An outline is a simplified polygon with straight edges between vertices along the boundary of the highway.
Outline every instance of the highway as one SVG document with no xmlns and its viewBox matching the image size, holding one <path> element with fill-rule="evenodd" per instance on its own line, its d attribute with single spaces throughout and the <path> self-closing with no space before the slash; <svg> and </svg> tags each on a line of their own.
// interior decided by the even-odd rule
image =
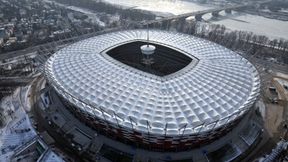
<svg viewBox="0 0 288 162">
<path fill-rule="evenodd" d="M 6 86 L 19 86 L 26 85 L 31 82 L 34 78 L 32 77 L 1 77 L 0 80 L 0 85 L 5 87 Z"/>
<path fill-rule="evenodd" d="M 281 65 L 278 63 L 273 62 L 268 60 L 264 60 L 263 58 L 258 58 L 255 57 L 247 59 L 253 63 L 259 64 L 266 68 L 266 69 L 270 69 L 276 72 L 284 73 L 287 74 L 288 72 L 288 65 Z"/>
<path fill-rule="evenodd" d="M 20 50 L 10 52 L 6 53 L 0 54 L 0 58 L 3 60 L 5 59 L 9 59 L 21 56 L 27 56 L 31 55 L 42 47 L 49 48 L 54 48 L 58 47 L 62 45 L 65 45 L 78 41 L 88 38 L 98 35 L 103 34 L 109 32 L 117 31 L 123 29 L 123 27 L 117 27 L 115 28 L 111 28 L 100 31 L 84 34 L 77 36 L 67 38 L 43 44 L 30 47 Z"/>
</svg>

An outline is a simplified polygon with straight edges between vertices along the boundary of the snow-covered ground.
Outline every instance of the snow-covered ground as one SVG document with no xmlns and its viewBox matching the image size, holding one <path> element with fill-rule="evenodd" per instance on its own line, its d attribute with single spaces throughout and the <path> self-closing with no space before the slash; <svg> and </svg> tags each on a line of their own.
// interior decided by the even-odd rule
<svg viewBox="0 0 288 162">
<path fill-rule="evenodd" d="M 20 98 L 20 94 L 21 88 L 17 88 L 13 94 L 2 99 L 0 106 L 5 109 L 4 110 L 6 113 L 6 125 L 2 128 L 0 130 L 0 162 L 4 162 L 11 161 L 9 160 L 13 154 L 15 149 L 23 144 L 27 142 L 36 136 L 38 135 L 32 126 L 28 116 L 25 112 L 22 105 Z"/>
<path fill-rule="evenodd" d="M 259 111 L 260 112 L 262 117 L 265 118 L 265 111 L 266 113 L 265 109 L 265 105 L 262 99 L 260 99 L 260 100 L 256 102 L 256 107 L 258 107 Z"/>
<path fill-rule="evenodd" d="M 31 123 L 29 117 L 26 112 L 29 112 L 31 108 L 31 104 L 28 96 L 30 92 L 31 86 L 29 86 L 17 88 L 12 95 L 4 97 L 0 102 L 0 107 L 4 109 L 4 114 L 6 122 L 4 127 L 0 129 L 0 162 L 6 162 L 11 161 L 11 158 L 15 152 L 16 149 L 35 138 L 37 134 Z M 42 160 L 49 162 L 64 162 L 64 160 L 54 152 L 52 150 L 48 150 L 48 153 L 45 154 Z"/>
<path fill-rule="evenodd" d="M 44 156 L 42 160 L 45 162 L 65 162 L 63 159 L 56 154 L 55 153 L 55 152 L 49 150 L 46 154 L 45 157 Z"/>
<path fill-rule="evenodd" d="M 25 111 L 28 112 L 31 110 L 31 106 L 29 98 L 29 93 L 31 88 L 30 84 L 29 86 L 23 87 L 21 87 L 21 91 L 20 96 L 21 94 L 20 98 L 21 97 L 20 99 L 22 103 L 22 105 Z"/>
</svg>

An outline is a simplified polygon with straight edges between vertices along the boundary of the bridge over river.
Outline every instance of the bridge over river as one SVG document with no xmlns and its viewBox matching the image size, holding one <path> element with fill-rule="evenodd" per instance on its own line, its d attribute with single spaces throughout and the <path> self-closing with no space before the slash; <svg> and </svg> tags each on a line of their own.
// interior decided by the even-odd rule
<svg viewBox="0 0 288 162">
<path fill-rule="evenodd" d="M 231 13 L 233 9 L 234 10 L 240 10 L 248 7 L 252 7 L 256 5 L 253 3 L 245 3 L 247 4 L 234 5 L 221 7 L 215 8 L 199 11 L 191 12 L 178 15 L 166 17 L 161 19 L 149 21 L 144 22 L 145 25 L 150 24 L 157 23 L 165 21 L 173 20 L 178 19 L 185 19 L 188 17 L 195 16 L 195 19 L 198 21 L 202 20 L 202 16 L 206 14 L 211 13 L 213 17 L 214 15 L 215 17 L 219 16 L 219 12 L 224 11 L 227 13 Z M 265 4 L 271 2 L 271 0 L 267 1 L 259 2 L 257 2 L 257 5 Z"/>
</svg>

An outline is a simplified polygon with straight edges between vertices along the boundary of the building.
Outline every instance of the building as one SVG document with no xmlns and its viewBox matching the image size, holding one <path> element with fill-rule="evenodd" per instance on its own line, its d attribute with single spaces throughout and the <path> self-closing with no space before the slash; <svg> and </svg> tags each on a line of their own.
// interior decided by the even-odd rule
<svg viewBox="0 0 288 162">
<path fill-rule="evenodd" d="M 224 161 L 232 160 L 237 157 L 253 144 L 261 132 L 261 127 L 250 120 L 253 106 L 259 94 L 260 82 L 258 72 L 252 64 L 237 54 L 221 46 L 205 40 L 184 34 L 155 30 L 148 32 L 144 30 L 132 30 L 105 34 L 75 43 L 55 53 L 47 62 L 45 66 L 45 74 L 49 87 L 42 97 L 42 104 L 47 109 L 55 106 L 49 106 L 55 102 L 60 102 L 65 108 L 79 120 L 87 125 L 104 138 L 112 141 L 108 142 L 102 141 L 102 148 L 110 146 L 108 150 L 118 150 L 135 158 L 143 159 L 140 152 L 146 149 L 146 157 L 166 160 L 197 159 L 193 150 L 202 152 L 203 159 L 213 160 L 220 152 L 230 150 L 229 157 L 223 157 Z M 57 125 L 59 133 L 66 127 L 65 118 L 58 116 L 50 119 Z M 153 54 L 148 56 L 142 53 L 140 47 L 148 46 L 157 48 Z M 227 141 L 238 141 L 238 138 L 248 145 L 243 150 Z M 96 137 L 89 137 L 86 147 L 81 146 L 78 150 L 82 151 L 90 148 Z M 125 149 L 124 145 L 135 147 L 137 151 L 131 153 L 130 149 Z M 113 140 L 122 143 L 113 144 Z"/>
<path fill-rule="evenodd" d="M 15 152 L 12 157 L 11 161 L 14 162 L 25 162 L 29 161 L 46 162 L 64 162 L 64 160 L 47 146 L 43 140 L 42 142 L 42 139 L 38 137 L 35 137 L 16 149 Z"/>
</svg>

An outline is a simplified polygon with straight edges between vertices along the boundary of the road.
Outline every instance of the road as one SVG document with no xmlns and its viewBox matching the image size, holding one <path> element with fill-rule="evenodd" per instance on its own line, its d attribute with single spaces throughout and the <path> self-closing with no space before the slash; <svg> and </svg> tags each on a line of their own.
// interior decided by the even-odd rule
<svg viewBox="0 0 288 162">
<path fill-rule="evenodd" d="M 122 27 L 114 27 L 116 28 L 111 28 L 100 31 L 94 32 L 89 33 L 76 36 L 67 38 L 60 40 L 39 45 L 38 45 L 21 50 L 14 51 L 6 53 L 0 54 L 0 58 L 3 60 L 5 59 L 9 59 L 14 58 L 20 56 L 26 56 L 31 55 L 42 47 L 46 49 L 49 48 L 54 48 L 58 47 L 62 45 L 65 45 L 82 40 L 88 38 L 102 34 L 115 31 L 118 31 L 124 28 Z"/>
<path fill-rule="evenodd" d="M 276 72 L 284 73 L 287 74 L 288 72 L 288 65 L 276 63 L 268 60 L 264 60 L 263 58 L 252 57 L 254 58 L 247 59 L 253 63 L 262 65 L 264 67 L 267 69 L 270 69 Z"/>
<path fill-rule="evenodd" d="M 34 79 L 31 77 L 3 77 L 5 78 L 1 77 L 0 78 L 0 85 L 3 86 L 21 86 L 26 85 L 32 81 Z"/>
</svg>

